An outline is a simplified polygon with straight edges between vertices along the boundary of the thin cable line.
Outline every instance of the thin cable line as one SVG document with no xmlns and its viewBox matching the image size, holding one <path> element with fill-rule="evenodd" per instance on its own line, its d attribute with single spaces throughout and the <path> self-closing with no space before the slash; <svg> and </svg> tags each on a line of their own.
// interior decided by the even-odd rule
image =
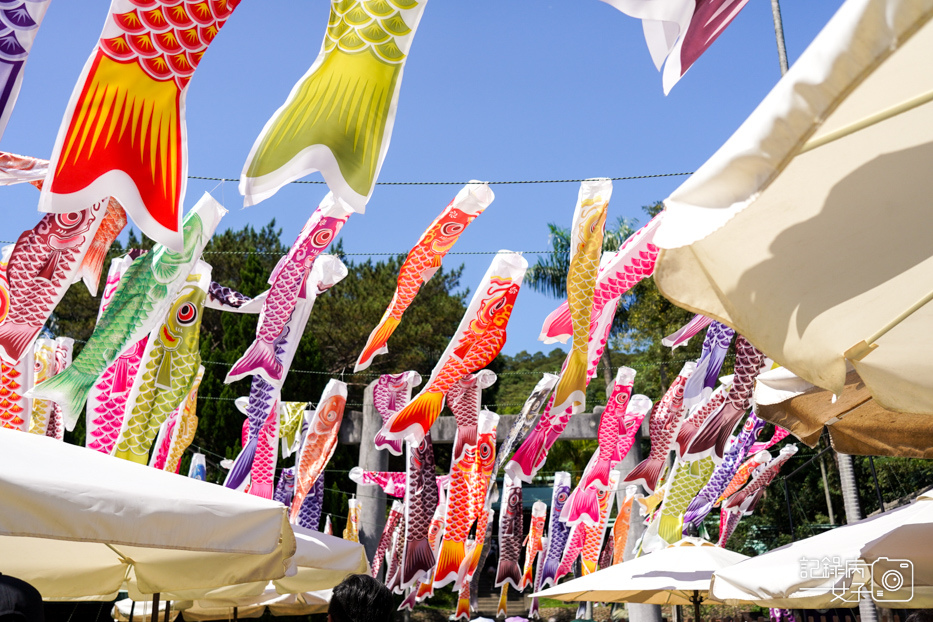
<svg viewBox="0 0 933 622">
<path fill-rule="evenodd" d="M 522 180 L 492 181 L 482 182 L 490 185 L 548 184 L 555 183 L 582 183 L 588 179 L 552 179 L 550 180 Z M 425 181 L 423 182 L 376 182 L 375 185 L 390 186 L 423 186 L 446 185 L 466 185 L 472 182 L 464 181 Z M 691 172 L 680 172 L 676 173 L 667 173 L 611 177 L 611 181 L 623 181 L 684 176 L 688 176 L 694 174 Z M 224 182 L 239 182 L 240 178 L 229 178 L 189 175 L 187 179 Z M 323 185 L 327 182 L 322 180 L 293 180 L 292 184 Z"/>
</svg>

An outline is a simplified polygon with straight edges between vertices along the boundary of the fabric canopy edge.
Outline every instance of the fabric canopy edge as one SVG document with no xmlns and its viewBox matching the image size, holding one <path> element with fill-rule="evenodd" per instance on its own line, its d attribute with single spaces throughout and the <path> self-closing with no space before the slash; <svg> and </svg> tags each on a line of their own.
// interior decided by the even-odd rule
<svg viewBox="0 0 933 622">
<path fill-rule="evenodd" d="M 862 83 L 875 68 L 899 49 L 921 28 L 933 18 L 933 5 L 927 0 L 850 0 L 844 3 L 798 60 L 723 145 L 663 202 L 674 217 L 665 220 L 658 229 L 654 243 L 663 249 L 682 248 L 707 237 L 727 224 L 732 218 L 754 202 L 757 197 L 821 129 L 821 122 L 832 114 L 852 90 Z M 832 56 L 835 62 L 817 64 L 827 66 L 813 73 L 807 60 L 810 56 Z M 847 51 L 861 47 L 853 43 L 873 39 L 876 46 L 859 57 Z M 804 89 L 829 92 L 823 101 L 800 95 Z M 717 188 L 697 194 L 698 189 L 710 185 Z M 886 29 L 883 40 L 876 32 L 882 25 Z M 908 29 L 902 26 L 906 21 L 912 25 Z"/>
</svg>

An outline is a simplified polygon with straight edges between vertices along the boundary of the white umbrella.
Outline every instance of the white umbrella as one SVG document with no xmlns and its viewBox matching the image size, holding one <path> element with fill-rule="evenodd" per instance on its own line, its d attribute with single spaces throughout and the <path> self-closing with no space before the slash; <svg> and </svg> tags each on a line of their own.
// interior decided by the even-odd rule
<svg viewBox="0 0 933 622">
<path fill-rule="evenodd" d="M 293 568 L 287 575 L 269 583 L 262 581 L 232 585 L 211 589 L 174 590 L 162 594 L 163 598 L 174 600 L 195 600 L 232 603 L 245 602 L 265 594 L 271 589 L 282 595 L 291 595 L 330 590 L 350 574 L 368 573 L 370 569 L 364 548 L 362 544 L 296 526 L 293 526 L 297 549 L 291 561 Z M 130 597 L 142 599 L 139 595 L 130 590 Z"/>
<path fill-rule="evenodd" d="M 266 591 L 258 597 L 228 600 L 204 600 L 196 601 L 185 608 L 183 612 L 184 619 L 188 621 L 227 620 L 261 617 L 267 609 L 274 616 L 306 616 L 311 614 L 326 613 L 333 590 L 326 590 L 297 594 L 280 595 L 270 584 Z"/>
<path fill-rule="evenodd" d="M 566 601 L 631 602 L 664 605 L 680 605 L 693 604 L 699 621 L 699 605 L 706 597 L 709 590 L 711 577 L 714 571 L 739 563 L 749 557 L 719 547 L 698 538 L 686 537 L 669 547 L 555 586 L 532 595 Z"/>
<path fill-rule="evenodd" d="M 766 354 L 810 383 L 841 394 L 849 360 L 878 402 L 887 409 L 920 414 L 933 414 L 933 305 L 926 304 L 933 291 L 933 220 L 929 214 L 929 199 L 933 194 L 933 104 L 933 70 L 933 0 L 847 0 L 792 68 L 722 148 L 665 201 L 666 213 L 653 241 L 663 249 L 654 276 L 660 291 L 676 304 L 731 325 Z"/>
<path fill-rule="evenodd" d="M 871 594 L 877 605 L 901 608 L 924 608 L 933 606 L 933 556 L 929 544 L 933 539 L 933 494 L 927 493 L 911 504 L 785 546 L 716 572 L 711 587 L 712 598 L 729 604 L 752 603 L 766 607 L 820 609 L 838 606 L 853 606 L 858 603 L 860 588 L 871 589 Z"/>
<path fill-rule="evenodd" d="M 153 603 L 148 601 L 137 602 L 127 598 L 115 602 L 111 614 L 113 619 L 119 622 L 160 622 L 164 620 L 164 613 L 167 607 L 171 605 L 170 620 L 176 620 L 183 609 L 190 607 L 194 603 L 188 602 L 177 602 L 169 603 L 165 601 L 159 601 L 157 614 L 154 618 L 151 614 Z"/>
<path fill-rule="evenodd" d="M 933 428 L 927 415 L 901 413 L 885 409 L 872 398 L 867 388 L 854 370 L 848 372 L 843 393 L 837 398 L 829 391 L 815 386 L 800 378 L 787 369 L 780 367 L 757 376 L 754 399 L 759 417 L 788 430 L 812 448 L 817 445 L 824 428 L 828 430 L 833 448 L 843 454 L 878 456 L 895 456 L 928 459 L 933 458 Z"/>
<path fill-rule="evenodd" d="M 5 509 L 0 514 L 0 571 L 32 583 L 47 600 L 88 598 L 113 599 L 121 588 L 145 594 L 192 588 L 202 589 L 284 577 L 297 545 L 282 504 L 115 458 L 49 438 L 8 430 L 0 430 L 0 495 Z"/>
</svg>

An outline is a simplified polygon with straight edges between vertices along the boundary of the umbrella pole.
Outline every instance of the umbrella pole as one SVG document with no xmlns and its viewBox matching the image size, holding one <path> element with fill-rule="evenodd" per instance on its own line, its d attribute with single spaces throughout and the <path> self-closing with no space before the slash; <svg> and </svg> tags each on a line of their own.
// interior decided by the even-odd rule
<svg viewBox="0 0 933 622">
<path fill-rule="evenodd" d="M 133 599 L 131 602 L 131 608 L 129 618 L 129 622 L 133 622 L 134 616 L 135 606 L 135 602 Z"/>
<path fill-rule="evenodd" d="M 164 622 L 169 622 L 170 618 L 171 608 L 171 601 L 167 600 L 166 603 L 164 618 L 163 617 Z M 157 619 L 157 615 L 155 619 L 156 621 Z"/>
<path fill-rule="evenodd" d="M 702 599 L 699 595 L 699 591 L 694 589 L 693 595 L 691 599 L 693 603 L 694 607 L 694 615 L 695 617 L 694 622 L 700 622 L 700 606 Z"/>
<path fill-rule="evenodd" d="M 233 618 L 234 622 L 237 622 L 238 620 L 238 607 L 235 606 L 233 609 Z"/>
<path fill-rule="evenodd" d="M 873 456 L 869 456 L 869 463 L 871 471 L 875 489 L 879 504 L 880 510 L 883 514 L 885 511 L 885 507 L 882 494 L 880 487 L 874 462 Z"/>
<path fill-rule="evenodd" d="M 790 528 L 791 537 L 793 542 L 795 540 L 794 533 L 795 533 L 791 507 L 789 490 L 787 481 L 784 477 L 783 482 L 785 501 L 787 509 Z"/>
<path fill-rule="evenodd" d="M 160 594 L 161 593 L 157 592 L 153 594 L 153 603 L 151 612 L 150 617 L 150 622 L 157 622 L 158 618 L 158 612 L 159 606 Z"/>
</svg>

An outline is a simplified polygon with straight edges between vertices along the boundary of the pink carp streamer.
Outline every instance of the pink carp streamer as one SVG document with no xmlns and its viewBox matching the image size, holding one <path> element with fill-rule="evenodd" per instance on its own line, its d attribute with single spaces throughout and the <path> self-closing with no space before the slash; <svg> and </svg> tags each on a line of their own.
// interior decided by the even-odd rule
<svg viewBox="0 0 933 622">
<path fill-rule="evenodd" d="M 367 471 L 358 466 L 351 469 L 349 476 L 354 483 L 364 485 L 378 485 L 388 496 L 403 498 L 406 493 L 407 474 L 403 472 L 387 472 Z M 443 499 L 444 490 L 452 477 L 448 475 L 438 475 L 436 479 L 439 493 Z"/>
<path fill-rule="evenodd" d="M 688 344 L 690 339 L 712 323 L 713 319 L 697 314 L 689 322 L 676 332 L 662 339 L 661 344 L 672 349 Z"/>
<path fill-rule="evenodd" d="M 147 335 L 124 351 L 104 372 L 96 381 L 89 394 L 86 408 L 87 433 L 86 446 L 102 453 L 111 454 L 122 426 L 125 413 L 126 402 L 138 370 L 148 339 Z M 110 266 L 103 293 L 98 318 L 102 315 L 111 302 L 123 275 L 134 259 L 130 254 L 111 260 Z"/>
<path fill-rule="evenodd" d="M 697 408 L 691 410 L 678 433 L 674 447 L 675 452 L 678 458 L 683 459 L 688 450 L 690 445 L 707 418 L 717 412 L 723 406 L 727 394 L 732 385 L 731 380 L 719 386 L 712 394 L 706 402 Z"/>
<path fill-rule="evenodd" d="M 617 462 L 622 421 L 629 403 L 636 372 L 629 367 L 621 367 L 617 374 L 604 411 L 601 416 L 597 436 L 599 444 L 587 466 L 579 484 L 565 507 L 562 519 L 571 525 L 584 521 L 591 526 L 599 523 L 597 492 L 608 488 L 610 472 Z"/>
<path fill-rule="evenodd" d="M 332 242 L 352 213 L 349 206 L 329 193 L 312 215 L 287 254 L 282 258 L 270 277 L 270 289 L 264 301 L 255 339 L 246 352 L 230 369 L 225 382 L 230 383 L 249 375 L 258 375 L 274 385 L 282 381 L 287 370 L 276 354 L 276 344 L 281 338 L 303 290 L 309 273 L 317 257 Z"/>
<path fill-rule="evenodd" d="M 651 447 L 648 457 L 640 463 L 626 476 L 624 483 L 633 485 L 642 484 L 648 492 L 655 492 L 669 453 L 684 420 L 683 393 L 687 381 L 696 368 L 696 362 L 687 362 L 660 402 L 656 406 L 650 417 L 649 430 Z"/>
<path fill-rule="evenodd" d="M 618 472 L 614 471 L 610 474 L 610 486 L 609 490 L 598 491 L 599 515 L 599 523 L 594 526 L 587 526 L 581 556 L 582 573 L 584 576 L 598 570 L 598 563 L 606 531 L 609 515 L 612 509 L 613 501 L 615 497 L 615 490 L 618 486 L 619 476 Z"/>
<path fill-rule="evenodd" d="M 775 430 L 772 436 L 769 440 L 755 443 L 749 450 L 749 454 L 770 449 L 790 435 L 789 431 L 778 426 L 775 426 Z"/>
<path fill-rule="evenodd" d="M 82 261 L 90 246 L 106 212 L 108 200 L 104 199 L 83 210 L 60 214 L 46 214 L 33 229 L 23 232 L 19 237 L 7 262 L 4 290 L 0 294 L 0 355 L 6 362 L 16 364 L 29 351 L 49 317 L 77 277 Z"/>
<path fill-rule="evenodd" d="M 473 374 L 466 374 L 448 390 L 446 398 L 447 405 L 454 415 L 457 424 L 457 428 L 453 451 L 453 460 L 459 459 L 466 445 L 476 445 L 477 426 L 481 405 L 481 391 L 495 383 L 497 378 L 495 373 L 489 370 L 481 370 Z"/>
</svg>

